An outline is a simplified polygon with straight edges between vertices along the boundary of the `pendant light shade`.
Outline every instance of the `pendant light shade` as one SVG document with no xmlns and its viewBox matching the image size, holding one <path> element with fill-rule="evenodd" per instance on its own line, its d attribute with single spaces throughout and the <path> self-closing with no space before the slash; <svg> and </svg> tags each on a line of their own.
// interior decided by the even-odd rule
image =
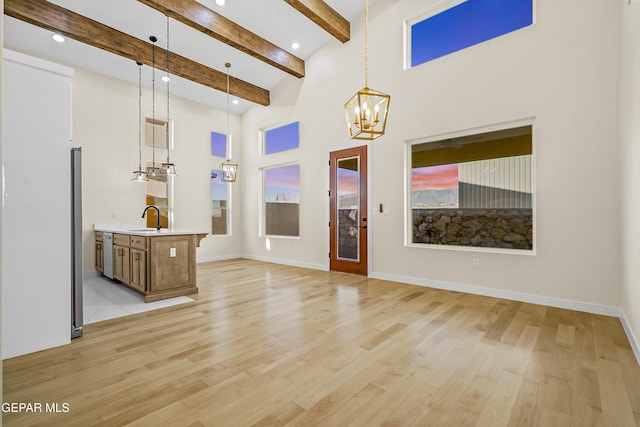
<svg viewBox="0 0 640 427">
<path fill-rule="evenodd" d="M 167 100 L 167 123 L 165 129 L 165 140 L 167 151 L 167 157 L 166 162 L 161 164 L 161 173 L 165 176 L 176 176 L 175 164 L 170 161 L 170 152 L 171 148 L 170 139 L 170 79 L 169 75 L 170 73 L 170 62 L 169 39 L 169 18 L 167 15 L 166 19 L 167 25 L 166 60 L 166 70 L 167 74 L 166 76 Z"/>
<path fill-rule="evenodd" d="M 134 171 L 131 178 L 131 181 L 138 182 L 144 182 L 148 181 L 147 173 L 143 171 L 141 166 L 142 150 L 142 134 L 141 130 L 142 122 L 142 108 L 141 104 L 142 96 L 141 72 L 143 63 L 136 62 L 138 66 L 139 70 L 139 91 L 138 108 L 139 112 L 138 121 L 138 139 L 139 157 L 139 161 L 138 170 Z"/>
<path fill-rule="evenodd" d="M 368 1 L 364 0 L 364 28 L 365 50 L 365 87 L 356 93 L 344 106 L 348 132 L 350 139 L 373 140 L 381 136 L 385 133 L 390 100 L 390 95 L 368 88 Z"/>
<path fill-rule="evenodd" d="M 231 161 L 231 159 L 227 159 L 226 161 L 221 164 L 220 169 L 222 173 L 221 180 L 224 182 L 234 182 L 236 181 L 238 166 L 237 164 Z M 230 88 L 230 75 L 229 75 L 231 64 L 229 63 L 225 63 L 225 67 L 227 68 L 227 125 L 226 134 L 228 151 L 231 149 L 230 139 L 229 124 L 229 110 Z"/>
</svg>

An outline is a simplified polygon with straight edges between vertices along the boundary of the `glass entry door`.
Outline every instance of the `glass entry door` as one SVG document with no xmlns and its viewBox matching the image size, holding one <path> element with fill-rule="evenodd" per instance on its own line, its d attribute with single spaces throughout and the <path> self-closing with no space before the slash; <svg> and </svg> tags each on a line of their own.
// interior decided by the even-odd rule
<svg viewBox="0 0 640 427">
<path fill-rule="evenodd" d="M 363 146 L 330 153 L 330 234 L 330 270 L 358 274 L 367 275 L 367 150 L 367 146 Z"/>
</svg>

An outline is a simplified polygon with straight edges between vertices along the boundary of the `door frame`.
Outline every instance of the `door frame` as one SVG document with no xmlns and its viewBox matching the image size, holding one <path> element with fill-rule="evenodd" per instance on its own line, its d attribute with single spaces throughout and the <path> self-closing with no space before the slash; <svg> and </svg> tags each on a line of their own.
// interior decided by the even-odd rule
<svg viewBox="0 0 640 427">
<path fill-rule="evenodd" d="M 370 179 L 369 168 L 369 144 L 329 150 L 328 203 L 328 219 L 329 225 L 328 229 L 329 271 L 343 272 L 368 276 L 370 259 L 370 232 L 371 228 L 369 218 L 369 202 L 370 198 L 369 183 Z M 334 158 L 351 156 L 351 152 L 355 156 L 360 155 L 359 172 L 361 177 L 360 192 L 360 226 L 366 225 L 364 233 L 364 244 L 361 236 L 360 253 L 361 262 L 357 263 L 337 260 L 332 250 L 335 243 L 336 235 L 332 232 L 333 228 L 331 221 L 335 202 L 333 197 L 337 192 L 335 185 L 333 174 L 334 166 L 332 162 Z"/>
</svg>

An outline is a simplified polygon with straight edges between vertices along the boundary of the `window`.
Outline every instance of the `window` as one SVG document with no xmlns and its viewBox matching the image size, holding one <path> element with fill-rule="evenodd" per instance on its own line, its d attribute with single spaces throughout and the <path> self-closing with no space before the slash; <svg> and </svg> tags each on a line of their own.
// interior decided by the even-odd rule
<svg viewBox="0 0 640 427">
<path fill-rule="evenodd" d="M 527 125 L 513 128 L 415 144 L 410 146 L 411 166 L 410 176 L 411 188 L 411 243 L 418 244 L 445 245 L 527 250 L 533 250 L 533 179 L 532 156 L 532 125 Z"/>
<path fill-rule="evenodd" d="M 211 155 L 216 157 L 227 158 L 227 139 L 225 134 L 211 131 Z"/>
<path fill-rule="evenodd" d="M 149 147 L 162 148 L 162 149 L 173 148 L 173 131 L 172 120 L 168 122 L 165 118 L 155 117 L 145 117 L 145 145 Z"/>
<path fill-rule="evenodd" d="M 274 236 L 299 236 L 300 169 L 300 165 L 296 164 L 263 169 L 264 193 L 264 231 L 265 235 Z"/>
<path fill-rule="evenodd" d="M 228 235 L 228 211 L 228 183 L 221 180 L 221 172 L 218 170 L 211 170 L 211 213 L 212 235 Z"/>
<path fill-rule="evenodd" d="M 168 183 L 167 179 L 150 177 L 146 184 L 146 192 L 145 201 L 147 206 L 154 205 L 158 207 L 160 212 L 160 221 L 162 228 L 169 228 L 169 200 Z M 146 228 L 156 228 L 157 224 L 157 215 L 155 209 L 150 209 L 146 215 Z M 152 162 L 146 162 L 146 167 L 152 167 Z M 158 167 L 159 163 L 155 163 L 156 167 Z"/>
<path fill-rule="evenodd" d="M 414 23 L 407 24 L 410 56 L 408 64 L 412 67 L 506 34 L 533 24 L 533 0 L 467 0 L 443 11 Z"/>
<path fill-rule="evenodd" d="M 264 132 L 264 154 L 268 155 L 271 154 L 294 149 L 299 148 L 299 122 L 293 122 L 293 123 L 283 126 L 268 130 Z"/>
</svg>

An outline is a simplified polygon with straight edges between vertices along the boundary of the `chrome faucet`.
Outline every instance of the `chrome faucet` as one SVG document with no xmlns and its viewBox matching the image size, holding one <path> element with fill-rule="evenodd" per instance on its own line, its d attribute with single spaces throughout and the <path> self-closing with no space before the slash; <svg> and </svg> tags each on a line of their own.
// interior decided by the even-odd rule
<svg viewBox="0 0 640 427">
<path fill-rule="evenodd" d="M 159 231 L 161 229 L 161 225 L 160 212 L 158 207 L 154 205 L 148 205 L 144 210 L 142 216 L 142 218 L 145 218 L 146 213 L 148 209 L 152 208 L 156 210 L 157 220 L 157 224 L 156 229 Z"/>
</svg>

